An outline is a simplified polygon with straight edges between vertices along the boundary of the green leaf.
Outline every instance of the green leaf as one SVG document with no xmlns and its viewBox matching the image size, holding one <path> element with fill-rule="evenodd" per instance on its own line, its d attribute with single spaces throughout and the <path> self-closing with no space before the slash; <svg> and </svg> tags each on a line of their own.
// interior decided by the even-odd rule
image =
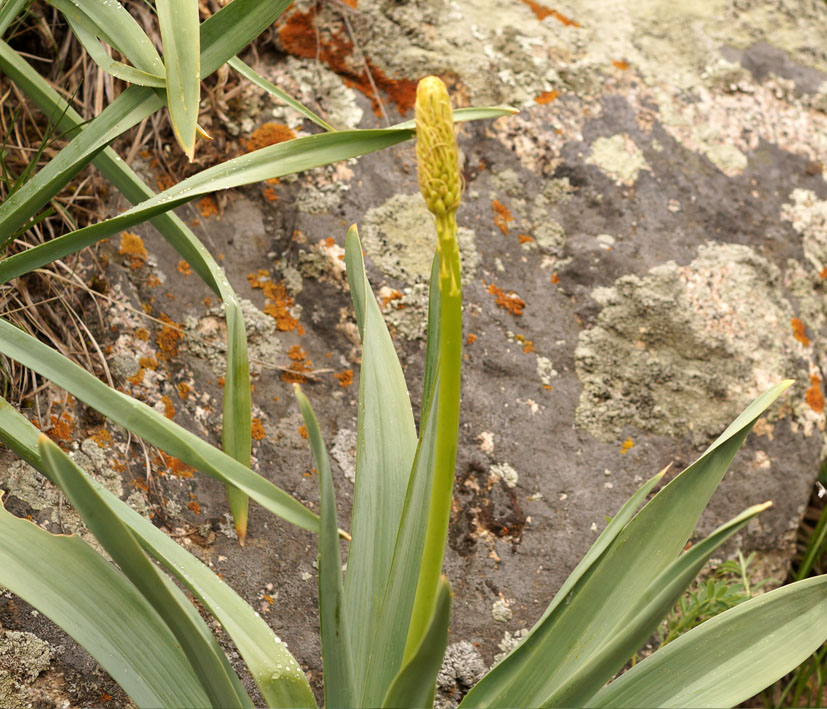
<svg viewBox="0 0 827 709">
<path fill-rule="evenodd" d="M 88 651 L 126 692 L 139 707 L 179 707 L 183 709 L 207 704 L 208 698 L 170 630 L 130 581 L 79 538 L 74 536 L 54 536 L 29 521 L 13 517 L 0 503 L 0 536 L 5 541 L 0 546 L 0 584 L 32 605 L 62 628 Z"/>
<path fill-rule="evenodd" d="M 554 601 L 554 607 L 516 648 L 469 692 L 463 701 L 464 706 L 495 706 L 503 704 L 540 706 L 569 678 L 603 648 L 608 638 L 622 630 L 621 621 L 652 582 L 681 552 L 708 501 L 755 421 L 761 414 L 792 382 L 786 381 L 774 387 L 754 401 L 699 459 L 662 489 L 622 530 L 568 591 L 564 602 Z"/>
<path fill-rule="evenodd" d="M 198 197 L 215 191 L 266 180 L 380 150 L 412 137 L 410 131 L 382 129 L 374 130 L 340 131 L 309 136 L 266 147 L 254 152 L 222 163 L 199 173 L 114 218 L 78 230 L 12 256 L 0 262 L 0 282 L 4 282 L 65 256 Z M 0 219 L 5 219 L 2 209 L 38 179 L 36 175 L 32 180 L 10 197 L 0 208 Z M 146 91 L 132 86 L 122 96 L 132 90 Z"/>
<path fill-rule="evenodd" d="M 91 58 L 100 68 L 116 77 L 136 85 L 164 88 L 166 84 L 164 77 L 144 72 L 131 66 L 115 60 L 103 50 L 93 29 L 84 19 L 79 13 L 68 12 L 64 10 L 64 15 L 72 30 Z M 68 8 L 74 8 L 75 6 L 67 2 Z"/>
<path fill-rule="evenodd" d="M 125 527 L 88 482 L 84 474 L 58 446 L 44 435 L 38 441 L 41 459 L 87 526 L 133 584 L 168 626 L 187 657 L 214 707 L 252 706 L 238 679 L 212 635 L 198 614 L 169 580 L 161 575 L 145 554 L 131 532 Z"/>
<path fill-rule="evenodd" d="M 0 236 L 13 233 L 29 219 L 77 174 L 100 150 L 117 137 L 163 106 L 163 93 L 151 88 L 131 86 L 119 96 L 30 181 L 0 205 Z M 290 0 L 234 0 L 200 25 L 201 63 L 201 77 L 208 76 L 243 49 L 253 39 L 277 19 L 290 4 Z M 0 42 L 0 69 L 6 71 L 10 55 L 16 54 L 8 45 Z M 23 83 L 20 87 L 25 93 L 28 87 Z"/>
<path fill-rule="evenodd" d="M 4 0 L 0 5 L 0 37 L 3 36 L 11 24 L 23 10 L 30 0 Z"/>
<path fill-rule="evenodd" d="M 349 649 L 349 630 L 346 616 L 342 613 L 343 589 L 335 493 L 330 468 L 329 460 L 316 417 L 309 402 L 296 383 L 294 391 L 304 419 L 319 477 L 320 491 L 320 529 L 318 541 L 319 595 L 320 622 L 324 676 L 324 687 L 325 707 L 344 707 L 353 706 L 352 664 Z"/>
<path fill-rule="evenodd" d="M 150 221 L 168 242 L 223 301 L 227 326 L 226 381 L 223 396 L 222 438 L 224 451 L 244 465 L 249 465 L 251 446 L 251 410 L 249 368 L 244 320 L 238 299 L 224 273 L 203 245 L 184 222 L 173 213 L 161 213 Z M 14 72 L 13 80 L 17 83 L 23 78 L 27 86 L 27 94 L 46 115 L 60 114 L 58 127 L 65 130 L 80 126 L 83 119 L 28 64 L 12 52 L 6 59 Z M 106 147 L 92 162 L 133 205 L 156 195 L 112 149 Z M 243 543 L 246 533 L 248 510 L 248 497 L 236 488 L 228 486 L 227 493 L 239 540 Z M 4 47 L 0 42 L 0 56 Z"/>
<path fill-rule="evenodd" d="M 87 0 L 76 2 L 69 0 L 47 0 L 72 23 L 80 26 L 88 33 L 101 39 L 122 54 L 132 63 L 134 70 L 160 78 L 163 84 L 164 65 L 152 42 L 132 15 L 116 0 L 108 2 L 95 2 Z"/>
<path fill-rule="evenodd" d="M 213 616 L 220 622 L 234 642 L 269 707 L 316 707 L 315 700 L 304 673 L 284 644 L 277 638 L 264 620 L 240 597 L 211 570 L 123 502 L 92 479 L 87 478 L 96 491 L 122 522 L 128 526 L 144 548 L 195 595 Z M 50 473 L 43 463 L 38 448 L 39 432 L 31 423 L 0 398 L 0 440 L 30 464 L 48 477 Z M 190 700 L 184 706 L 198 706 L 203 703 Z M 153 701 L 149 705 L 161 705 L 165 702 Z"/>
<path fill-rule="evenodd" d="M 291 523 L 314 532 L 318 531 L 318 518 L 292 497 L 261 476 L 146 405 L 108 387 L 93 376 L 44 344 L 0 318 L 0 352 L 32 369 L 132 432 L 196 469 L 223 482 L 233 484 L 274 514 Z"/>
<path fill-rule="evenodd" d="M 435 600 L 435 606 L 427 628 L 420 643 L 410 659 L 405 664 L 394 679 L 382 703 L 383 707 L 406 709 L 416 709 L 433 706 L 437 676 L 441 666 L 447 644 L 451 605 L 451 589 L 447 580 L 443 575 L 440 579 Z"/>
<path fill-rule="evenodd" d="M 559 689 L 545 701 L 545 706 L 585 706 L 598 690 L 622 668 L 626 662 L 649 638 L 714 552 L 734 534 L 762 511 L 772 505 L 768 502 L 750 508 L 720 527 L 705 539 L 680 556 L 651 583 L 634 607 L 630 609 L 618 625 L 620 630 L 612 635 L 598 652 L 575 673 L 564 681 Z"/>
<path fill-rule="evenodd" d="M 275 96 L 309 120 L 322 128 L 326 131 L 331 131 L 335 130 L 333 127 L 303 104 L 293 98 L 274 84 L 258 73 L 238 57 L 234 57 L 228 61 L 229 66 L 251 82 Z"/>
<path fill-rule="evenodd" d="M 394 547 L 417 443 L 416 431 L 404 377 L 391 339 L 365 274 L 360 242 L 354 226 L 347 233 L 345 252 L 348 278 L 363 342 L 357 430 L 357 454 L 351 542 L 344 588 L 344 612 L 349 626 L 357 630 L 350 637 L 355 687 L 367 687 L 369 654 L 378 627 L 379 605 L 376 601 L 384 596 L 389 580 Z M 356 704 L 362 706 L 377 706 L 384 695 L 384 687 L 378 696 L 363 696 Z M 341 132 L 318 137 L 339 136 Z"/>
<path fill-rule="evenodd" d="M 588 704 L 593 707 L 685 707 L 689 706 L 732 707 L 745 701 L 799 665 L 827 639 L 827 574 L 790 584 L 745 602 L 703 623 L 645 659 L 599 692 Z"/>
<path fill-rule="evenodd" d="M 156 0 L 155 6 L 158 16 L 162 40 L 166 72 L 166 96 L 172 127 L 178 141 L 191 162 L 194 158 L 196 129 L 200 98 L 200 45 L 198 0 Z"/>
</svg>

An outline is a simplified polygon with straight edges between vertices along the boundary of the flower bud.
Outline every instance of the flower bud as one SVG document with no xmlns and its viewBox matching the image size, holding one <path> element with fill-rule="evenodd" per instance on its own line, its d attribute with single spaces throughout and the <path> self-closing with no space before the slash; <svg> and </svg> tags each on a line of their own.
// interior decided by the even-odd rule
<svg viewBox="0 0 827 709">
<path fill-rule="evenodd" d="M 418 163 L 418 180 L 420 189 L 429 210 L 438 218 L 457 211 L 461 195 L 461 181 L 458 163 L 458 152 L 453 123 L 453 114 L 446 86 L 439 77 L 429 76 L 419 81 L 415 109 L 416 133 L 416 151 Z"/>
</svg>

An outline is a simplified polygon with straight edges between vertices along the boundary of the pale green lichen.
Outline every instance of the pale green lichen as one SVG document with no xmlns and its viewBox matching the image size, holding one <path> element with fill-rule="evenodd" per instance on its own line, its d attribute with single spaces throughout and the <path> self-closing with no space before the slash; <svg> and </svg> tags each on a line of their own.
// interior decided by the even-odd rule
<svg viewBox="0 0 827 709">
<path fill-rule="evenodd" d="M 519 478 L 517 471 L 508 463 L 504 463 L 500 464 L 495 464 L 491 466 L 489 472 L 498 479 L 502 481 L 508 488 L 513 488 L 517 485 Z"/>
<path fill-rule="evenodd" d="M 362 237 L 365 250 L 369 257 L 386 275 L 411 283 L 422 282 L 427 283 L 430 277 L 435 239 L 433 221 L 420 194 L 396 194 L 380 206 L 368 210 L 365 216 Z M 473 230 L 461 226 L 457 232 L 462 263 L 462 277 L 464 283 L 472 279 L 479 264 L 479 257 L 475 245 Z"/>
<path fill-rule="evenodd" d="M 592 146 L 592 152 L 586 163 L 595 165 L 613 179 L 627 185 L 633 184 L 641 170 L 649 168 L 641 151 L 630 137 L 625 134 L 617 134 L 609 138 L 602 137 L 595 140 Z"/>
<path fill-rule="evenodd" d="M 6 709 L 27 709 L 35 705 L 35 699 L 28 686 L 49 668 L 52 658 L 52 651 L 48 643 L 29 632 L 0 630 L 0 705 Z"/>
<path fill-rule="evenodd" d="M 575 354 L 576 373 L 584 386 L 576 414 L 578 424 L 601 440 L 619 438 L 627 425 L 672 436 L 690 435 L 700 443 L 719 433 L 751 400 L 774 383 L 790 376 L 807 383 L 806 371 L 800 371 L 800 358 L 805 354 L 789 326 L 794 313 L 784 296 L 778 269 L 747 246 L 714 243 L 700 248 L 696 259 L 686 267 L 670 262 L 650 270 L 646 277 L 626 276 L 617 280 L 613 287 L 596 289 L 593 296 L 603 307 L 595 327 L 581 332 Z M 809 429 L 824 416 L 796 404 L 796 419 Z M 790 398 L 803 402 L 803 390 Z"/>
</svg>

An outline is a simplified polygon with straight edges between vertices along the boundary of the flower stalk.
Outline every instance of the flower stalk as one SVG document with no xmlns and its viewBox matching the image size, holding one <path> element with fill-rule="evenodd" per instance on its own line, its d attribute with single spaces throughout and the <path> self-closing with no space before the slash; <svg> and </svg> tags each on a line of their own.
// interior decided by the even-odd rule
<svg viewBox="0 0 827 709">
<path fill-rule="evenodd" d="M 462 306 L 460 254 L 458 245 L 456 214 L 461 198 L 461 180 L 458 163 L 458 151 L 453 125 L 453 113 L 445 84 L 438 77 L 427 77 L 418 84 L 415 112 L 419 187 L 428 208 L 435 218 L 439 259 L 440 323 L 439 356 L 436 396 L 437 435 L 431 493 L 425 541 L 414 603 L 405 650 L 405 661 L 412 656 L 422 638 L 434 608 L 447 539 L 456 460 L 459 418 L 462 341 Z"/>
</svg>

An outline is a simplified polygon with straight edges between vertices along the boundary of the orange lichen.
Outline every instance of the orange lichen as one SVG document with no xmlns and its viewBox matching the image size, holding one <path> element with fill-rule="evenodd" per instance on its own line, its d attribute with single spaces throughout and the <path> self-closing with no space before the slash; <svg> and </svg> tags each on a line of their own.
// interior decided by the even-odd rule
<svg viewBox="0 0 827 709">
<path fill-rule="evenodd" d="M 165 472 L 169 472 L 177 477 L 185 478 L 189 478 L 193 477 L 193 469 L 189 466 L 178 459 L 161 451 L 159 451 L 163 463 L 165 467 Z"/>
<path fill-rule="evenodd" d="M 217 216 L 219 213 L 218 205 L 215 199 L 211 196 L 205 196 L 197 202 L 197 207 L 201 216 L 204 218 L 209 218 L 213 216 Z"/>
<path fill-rule="evenodd" d="M 188 399 L 189 394 L 192 390 L 191 386 L 185 382 L 179 382 L 176 387 L 179 398 L 184 400 Z"/>
<path fill-rule="evenodd" d="M 309 439 L 309 435 L 307 429 L 305 425 L 300 425 L 298 428 L 298 432 L 301 437 L 305 439 Z"/>
<path fill-rule="evenodd" d="M 250 152 L 266 147 L 296 138 L 295 133 L 288 126 L 272 122 L 267 122 L 254 131 L 246 143 L 246 150 Z"/>
<path fill-rule="evenodd" d="M 68 411 L 64 411 L 60 416 L 54 415 L 50 415 L 51 428 L 48 432 L 49 437 L 54 441 L 67 443 L 71 441 L 73 437 L 74 425 L 74 420 L 72 416 Z"/>
<path fill-rule="evenodd" d="M 622 70 L 629 70 L 629 64 L 624 60 L 613 60 L 612 65 L 616 68 Z"/>
<path fill-rule="evenodd" d="M 542 105 L 551 103 L 559 97 L 559 91 L 555 90 L 545 91 L 535 98 L 535 102 Z"/>
<path fill-rule="evenodd" d="M 148 341 L 149 337 L 149 332 L 146 328 L 140 327 L 135 330 L 134 334 L 137 339 L 144 341 Z"/>
<path fill-rule="evenodd" d="M 265 186 L 262 190 L 262 195 L 266 201 L 273 203 L 278 201 L 279 198 L 274 189 L 270 186 Z"/>
<path fill-rule="evenodd" d="M 279 29 L 281 44 L 288 53 L 299 58 L 320 60 L 343 78 L 346 85 L 358 90 L 371 100 L 375 114 L 381 117 L 382 111 L 380 102 L 374 91 L 374 86 L 386 95 L 403 116 L 414 107 L 416 96 L 417 81 L 405 78 L 394 79 L 389 77 L 367 57 L 358 56 L 351 62 L 354 46 L 343 29 L 334 30 L 329 27 L 317 27 L 315 22 L 316 10 L 312 8 L 306 13 L 294 10 Z"/>
<path fill-rule="evenodd" d="M 531 353 L 535 352 L 535 347 L 534 349 L 533 341 L 527 340 L 523 346 L 523 352 L 526 353 Z"/>
<path fill-rule="evenodd" d="M 102 427 L 90 431 L 90 438 L 95 441 L 99 448 L 105 449 L 111 445 L 112 439 L 111 433 L 106 429 Z"/>
<path fill-rule="evenodd" d="M 200 515 L 200 507 L 197 501 L 193 500 L 191 500 L 191 501 L 187 503 L 187 507 L 192 510 L 195 514 Z"/>
<path fill-rule="evenodd" d="M 806 400 L 809 406 L 815 411 L 819 413 L 823 413 L 825 401 L 821 386 L 821 378 L 816 374 L 812 374 L 810 377 L 811 386 L 806 390 Z"/>
<path fill-rule="evenodd" d="M 260 418 L 252 418 L 251 423 L 251 435 L 253 440 L 262 440 L 266 437 L 266 433 Z"/>
<path fill-rule="evenodd" d="M 496 305 L 516 316 L 522 315 L 525 307 L 525 302 L 517 294 L 512 291 L 507 292 L 492 283 L 488 289 L 489 293 L 495 296 Z"/>
<path fill-rule="evenodd" d="M 504 235 L 508 235 L 508 223 L 514 220 L 514 218 L 510 212 L 510 210 L 498 200 L 493 200 L 491 204 L 495 213 L 494 222 L 500 229 Z"/>
<path fill-rule="evenodd" d="M 146 278 L 145 285 L 148 287 L 158 287 L 161 283 L 160 279 L 156 275 L 151 275 Z"/>
<path fill-rule="evenodd" d="M 477 340 L 478 338 L 476 334 L 470 333 L 469 333 L 466 339 L 466 344 L 470 345 L 474 344 Z"/>
<path fill-rule="evenodd" d="M 554 388 L 552 386 L 548 384 L 544 384 L 543 386 L 546 390 L 550 391 Z"/>
<path fill-rule="evenodd" d="M 304 360 L 307 356 L 306 352 L 304 351 L 300 345 L 294 345 L 289 348 L 288 352 L 288 356 L 291 360 L 298 361 Z"/>
<path fill-rule="evenodd" d="M 555 271 L 551 276 L 549 281 L 553 284 L 559 284 L 560 281 L 559 276 Z"/>
<path fill-rule="evenodd" d="M 141 368 L 155 370 L 157 367 L 157 362 L 153 357 L 144 356 L 139 359 L 139 365 Z"/>
<path fill-rule="evenodd" d="M 303 383 L 307 381 L 307 377 L 302 373 L 312 371 L 313 367 L 309 359 L 304 361 L 296 361 L 291 364 L 288 370 L 282 371 L 282 380 L 289 383 Z"/>
<path fill-rule="evenodd" d="M 635 444 L 633 440 L 628 437 L 622 444 L 620 449 L 620 453 L 625 455 Z"/>
<path fill-rule="evenodd" d="M 806 347 L 810 345 L 810 339 L 806 336 L 804 323 L 798 318 L 792 318 L 791 323 L 794 337 Z"/>
<path fill-rule="evenodd" d="M 130 261 L 129 265 L 131 270 L 135 270 L 141 267 L 145 264 L 147 257 L 147 251 L 141 238 L 135 234 L 125 231 L 122 235 L 119 253 L 120 255 L 129 257 Z"/>
<path fill-rule="evenodd" d="M 129 383 L 134 387 L 140 386 L 142 385 L 144 376 L 146 371 L 144 368 L 140 368 L 136 373 L 128 378 Z"/>
<path fill-rule="evenodd" d="M 168 395 L 164 395 L 161 397 L 161 401 L 164 407 L 164 416 L 170 420 L 174 419 L 175 413 L 175 409 L 171 399 Z"/>
<path fill-rule="evenodd" d="M 827 279 L 827 267 L 823 267 L 819 273 L 820 278 L 825 279 Z"/>
<path fill-rule="evenodd" d="M 395 289 L 387 289 L 384 294 L 380 293 L 381 299 L 381 306 L 383 309 L 387 307 L 389 303 L 402 298 L 403 294 L 399 291 Z"/>
<path fill-rule="evenodd" d="M 522 0 L 525 4 L 529 6 L 537 18 L 537 19 L 541 21 L 550 16 L 566 26 L 580 27 L 579 23 L 563 15 L 559 12 L 553 9 L 548 8 L 534 0 Z"/>
<path fill-rule="evenodd" d="M 189 264 L 184 260 L 180 260 L 177 265 L 177 271 L 182 274 L 186 276 L 191 276 L 192 270 Z"/>
<path fill-rule="evenodd" d="M 354 373 L 352 369 L 348 369 L 338 373 L 334 374 L 335 378 L 339 381 L 339 385 L 344 388 L 349 386 L 353 383 L 354 377 Z"/>
<path fill-rule="evenodd" d="M 178 325 L 162 312 L 158 318 L 165 323 L 161 330 L 156 336 L 156 343 L 159 349 L 158 358 L 164 362 L 178 355 L 178 348 L 183 336 Z"/>
<path fill-rule="evenodd" d="M 218 386 L 223 388 L 225 385 L 225 377 L 221 376 L 222 377 L 218 377 L 217 382 Z"/>
<path fill-rule="evenodd" d="M 525 234 L 519 234 L 518 237 L 520 243 L 530 243 L 535 241 L 535 239 L 529 235 Z"/>
<path fill-rule="evenodd" d="M 299 323 L 298 319 L 293 316 L 290 311 L 294 304 L 294 299 L 287 294 L 286 288 L 283 282 L 275 284 L 270 283 L 265 289 L 265 295 L 270 301 L 262 311 L 272 316 L 275 320 L 277 327 L 280 331 L 289 331 L 296 330 L 300 335 L 304 333 L 304 329 Z"/>
</svg>

